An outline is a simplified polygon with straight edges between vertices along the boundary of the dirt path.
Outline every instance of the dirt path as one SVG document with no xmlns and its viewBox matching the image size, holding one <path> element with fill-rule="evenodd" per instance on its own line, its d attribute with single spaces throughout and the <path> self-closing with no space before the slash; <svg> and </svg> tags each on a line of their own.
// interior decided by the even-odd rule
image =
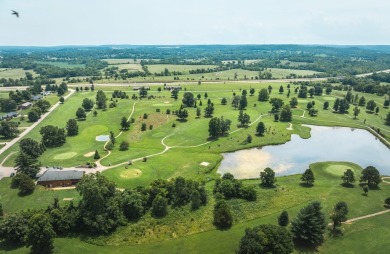
<svg viewBox="0 0 390 254">
<path fill-rule="evenodd" d="M 368 218 L 384 214 L 390 212 L 390 209 L 386 210 L 379 212 L 363 216 L 358 217 L 348 220 L 344 222 L 343 223 L 347 224 L 352 222 Z"/>
</svg>

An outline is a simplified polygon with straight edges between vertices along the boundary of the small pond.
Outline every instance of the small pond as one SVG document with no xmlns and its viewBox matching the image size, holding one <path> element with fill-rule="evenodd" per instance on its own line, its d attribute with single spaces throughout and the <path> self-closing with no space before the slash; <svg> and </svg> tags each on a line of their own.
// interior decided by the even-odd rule
<svg viewBox="0 0 390 254">
<path fill-rule="evenodd" d="M 327 161 L 346 161 L 356 163 L 364 168 L 370 165 L 374 166 L 384 175 L 390 175 L 390 150 L 373 135 L 366 130 L 338 127 L 309 126 L 311 129 L 311 138 L 307 139 L 302 139 L 297 135 L 293 134 L 290 141 L 281 145 L 263 147 L 237 151 L 232 153 L 224 153 L 222 163 L 216 172 L 223 174 L 228 172 L 233 174 L 237 179 L 252 178 L 258 178 L 261 170 L 267 167 L 272 168 L 277 175 L 289 175 L 303 172 L 311 163 Z"/>
<path fill-rule="evenodd" d="M 104 141 L 105 142 L 110 140 L 110 139 L 109 135 L 99 135 L 101 136 L 96 136 L 96 141 Z"/>
</svg>

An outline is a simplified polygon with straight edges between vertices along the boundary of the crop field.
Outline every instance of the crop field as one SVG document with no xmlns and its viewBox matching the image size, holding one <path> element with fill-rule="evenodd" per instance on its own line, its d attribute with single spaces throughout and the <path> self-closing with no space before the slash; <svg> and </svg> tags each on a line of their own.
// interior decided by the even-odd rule
<svg viewBox="0 0 390 254">
<path fill-rule="evenodd" d="M 102 61 L 104 61 L 108 63 L 110 65 L 114 65 L 129 64 L 133 64 L 138 63 L 141 61 L 137 59 L 134 62 L 134 59 L 102 59 Z"/>
<path fill-rule="evenodd" d="M 45 64 L 55 66 L 61 68 L 84 68 L 85 66 L 85 64 L 75 64 L 66 62 L 56 61 L 36 61 L 36 63 L 41 64 Z"/>
<path fill-rule="evenodd" d="M 13 68 L 15 69 L 9 68 L 5 69 L 0 69 L 0 79 L 3 78 L 7 79 L 11 78 L 14 79 L 25 78 L 25 74 L 26 72 L 30 72 L 33 76 L 37 76 L 37 74 L 32 70 L 25 70 L 18 68 Z"/>
<path fill-rule="evenodd" d="M 214 65 L 179 65 L 161 64 L 157 64 L 155 65 L 147 65 L 147 66 L 149 70 L 152 74 L 157 73 L 163 72 L 166 68 L 167 69 L 172 72 L 173 71 L 175 71 L 187 73 L 191 70 L 202 69 L 202 68 L 207 69 L 209 68 L 212 69 L 218 66 Z"/>
</svg>

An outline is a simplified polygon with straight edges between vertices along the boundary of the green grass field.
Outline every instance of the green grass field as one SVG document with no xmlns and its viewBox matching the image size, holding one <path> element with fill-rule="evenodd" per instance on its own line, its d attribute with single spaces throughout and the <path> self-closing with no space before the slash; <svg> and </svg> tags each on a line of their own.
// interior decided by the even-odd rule
<svg viewBox="0 0 390 254">
<path fill-rule="evenodd" d="M 25 74 L 26 72 L 30 72 L 33 76 L 37 76 L 39 74 L 37 74 L 32 70 L 24 70 L 20 68 L 11 69 L 13 68 L 1 69 L 0 67 L 0 78 L 4 78 L 7 79 L 11 78 L 14 79 L 25 78 Z"/>
<path fill-rule="evenodd" d="M 85 64 L 74 64 L 66 62 L 56 61 L 36 61 L 36 63 L 41 64 L 43 64 L 55 66 L 61 68 L 85 68 Z"/>
<path fill-rule="evenodd" d="M 361 171 L 360 167 L 352 163 L 340 162 L 327 162 L 311 164 L 316 180 L 313 187 L 309 188 L 300 186 L 300 175 L 287 176 L 277 178 L 277 188 L 265 189 L 259 187 L 259 180 L 248 180 L 243 183 L 255 186 L 258 198 L 257 202 L 249 202 L 237 199 L 228 200 L 234 219 L 234 225 L 230 230 L 216 230 L 212 223 L 212 208 L 215 200 L 211 197 L 208 205 L 195 212 L 190 212 L 188 207 L 176 210 L 170 209 L 168 216 L 162 219 L 154 219 L 147 214 L 137 223 L 132 223 L 120 228 L 112 234 L 96 238 L 90 237 L 81 239 L 73 238 L 60 238 L 55 240 L 55 253 L 89 253 L 93 252 L 106 253 L 121 253 L 129 251 L 131 253 L 180 253 L 184 252 L 195 253 L 234 253 L 246 227 L 252 227 L 266 223 L 277 224 L 277 217 L 282 210 L 287 210 L 291 219 L 295 217 L 298 211 L 309 202 L 316 200 L 321 201 L 327 220 L 334 204 L 339 201 L 346 201 L 350 209 L 347 218 L 354 218 L 384 210 L 383 201 L 388 195 L 390 188 L 389 184 L 380 184 L 380 190 L 370 190 L 367 196 L 362 195 L 362 190 L 357 184 L 352 188 L 342 187 L 339 171 L 345 168 L 352 168 L 358 178 Z M 389 213 L 379 216 L 354 222 L 350 224 L 344 224 L 341 228 L 343 235 L 337 238 L 331 237 L 328 230 L 326 234 L 326 242 L 317 250 L 321 253 L 361 253 L 360 250 L 374 251 L 374 253 L 386 253 L 389 249 L 387 242 L 387 235 L 389 231 L 384 222 L 390 218 Z M 0 200 L 6 210 L 11 206 L 13 211 L 21 209 L 16 203 L 19 197 L 7 189 L 9 180 L 3 179 L 0 184 L 3 193 L 16 201 L 9 203 Z M 0 250 L 7 250 L 11 253 L 25 253 L 29 250 L 24 248 L 14 249 L 9 249 L 5 246 L 0 245 Z M 209 182 L 207 186 L 208 192 L 212 190 L 213 182 Z M 375 242 L 371 241 L 373 233 L 377 236 Z M 40 191 L 36 195 L 43 195 Z M 304 253 L 313 253 L 310 250 Z M 47 204 L 41 204 L 43 208 Z M 301 253 L 297 249 L 295 253 Z M 71 194 L 67 193 L 61 197 Z"/>
</svg>

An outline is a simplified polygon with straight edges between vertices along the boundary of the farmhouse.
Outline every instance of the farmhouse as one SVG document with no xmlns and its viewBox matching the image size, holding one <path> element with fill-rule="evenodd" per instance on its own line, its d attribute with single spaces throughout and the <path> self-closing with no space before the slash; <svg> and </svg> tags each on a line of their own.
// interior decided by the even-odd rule
<svg viewBox="0 0 390 254">
<path fill-rule="evenodd" d="M 30 108 L 33 104 L 30 102 L 26 102 L 18 106 L 18 110 L 24 110 Z"/>
<path fill-rule="evenodd" d="M 50 188 L 55 187 L 63 187 L 76 185 L 81 179 L 86 171 L 70 170 L 59 170 L 51 168 L 50 168 L 44 172 L 38 179 L 37 184 Z"/>
<path fill-rule="evenodd" d="M 13 118 L 19 115 L 18 114 L 17 112 L 10 112 L 5 115 L 1 117 L 1 120 L 7 119 L 8 120 Z"/>
</svg>

